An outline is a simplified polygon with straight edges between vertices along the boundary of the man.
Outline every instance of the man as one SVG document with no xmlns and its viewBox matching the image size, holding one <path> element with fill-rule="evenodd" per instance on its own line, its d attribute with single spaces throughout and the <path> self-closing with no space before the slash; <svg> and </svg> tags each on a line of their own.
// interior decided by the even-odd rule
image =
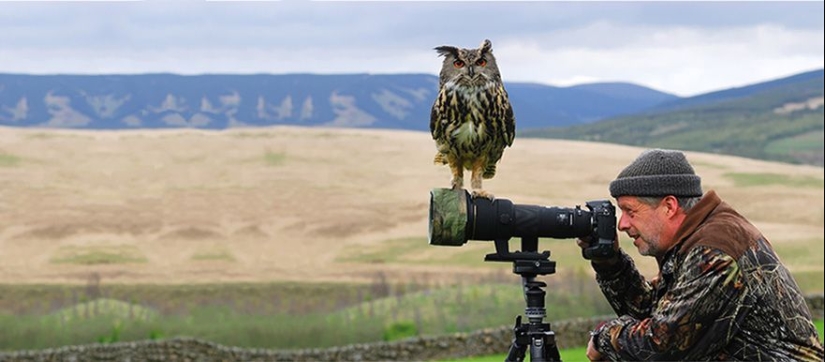
<svg viewBox="0 0 825 362">
<path fill-rule="evenodd" d="M 645 151 L 610 183 L 610 191 L 621 211 L 618 228 L 632 238 L 641 255 L 656 257 L 659 267 L 659 276 L 647 282 L 636 268 L 632 259 L 615 244 L 616 256 L 591 262 L 600 288 L 619 317 L 594 329 L 586 354 L 590 360 L 729 360 L 763 361 L 768 360 L 824 360 L 823 348 L 809 310 L 798 286 L 761 232 L 712 191 L 703 195 L 700 178 L 680 151 L 654 149 Z M 579 245 L 586 248 L 586 243 L 580 239 Z"/>
</svg>

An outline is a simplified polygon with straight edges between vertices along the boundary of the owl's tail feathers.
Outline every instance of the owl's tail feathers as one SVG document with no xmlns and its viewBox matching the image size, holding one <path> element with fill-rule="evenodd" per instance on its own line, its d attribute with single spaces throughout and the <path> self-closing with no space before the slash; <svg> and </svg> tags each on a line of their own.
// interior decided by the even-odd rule
<svg viewBox="0 0 825 362">
<path fill-rule="evenodd" d="M 489 179 L 495 176 L 496 170 L 496 164 L 492 163 L 487 165 L 482 175 L 483 179 Z"/>
</svg>

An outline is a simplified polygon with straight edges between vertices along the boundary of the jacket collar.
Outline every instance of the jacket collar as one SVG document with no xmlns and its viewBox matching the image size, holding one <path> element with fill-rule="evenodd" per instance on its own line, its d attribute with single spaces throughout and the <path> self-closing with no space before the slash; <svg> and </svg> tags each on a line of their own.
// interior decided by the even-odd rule
<svg viewBox="0 0 825 362">
<path fill-rule="evenodd" d="M 723 202 L 713 190 L 709 190 L 697 204 L 688 211 L 685 219 L 682 224 L 678 229 L 675 235 L 676 244 L 674 244 L 674 248 L 678 248 L 686 238 L 690 237 L 695 232 L 699 225 L 707 219 L 707 217 Z"/>
</svg>

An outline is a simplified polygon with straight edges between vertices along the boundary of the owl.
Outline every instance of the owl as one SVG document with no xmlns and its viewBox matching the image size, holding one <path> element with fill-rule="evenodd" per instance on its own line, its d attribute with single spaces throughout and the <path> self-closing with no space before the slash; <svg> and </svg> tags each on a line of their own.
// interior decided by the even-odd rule
<svg viewBox="0 0 825 362">
<path fill-rule="evenodd" d="M 471 170 L 471 180 L 472 196 L 493 199 L 493 195 L 482 189 L 482 179 L 491 179 L 496 173 L 496 166 L 503 154 L 504 149 L 512 145 L 515 131 L 515 118 L 493 54 L 491 41 L 485 39 L 477 49 L 462 49 L 452 46 L 441 46 L 434 48 L 444 59 L 440 72 L 439 91 L 431 111 L 430 128 L 437 150 L 433 163 L 439 165 L 448 165 L 452 174 L 451 185 L 453 189 L 464 189 L 464 170 Z"/>
</svg>

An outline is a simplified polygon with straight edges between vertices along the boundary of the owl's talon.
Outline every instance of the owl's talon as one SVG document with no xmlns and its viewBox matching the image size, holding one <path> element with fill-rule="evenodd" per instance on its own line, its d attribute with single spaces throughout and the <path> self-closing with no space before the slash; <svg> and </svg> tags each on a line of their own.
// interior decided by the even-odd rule
<svg viewBox="0 0 825 362">
<path fill-rule="evenodd" d="M 494 201 L 494 195 L 486 191 L 482 190 L 473 190 L 471 194 L 472 198 L 483 198 L 487 199 L 491 201 Z"/>
</svg>

